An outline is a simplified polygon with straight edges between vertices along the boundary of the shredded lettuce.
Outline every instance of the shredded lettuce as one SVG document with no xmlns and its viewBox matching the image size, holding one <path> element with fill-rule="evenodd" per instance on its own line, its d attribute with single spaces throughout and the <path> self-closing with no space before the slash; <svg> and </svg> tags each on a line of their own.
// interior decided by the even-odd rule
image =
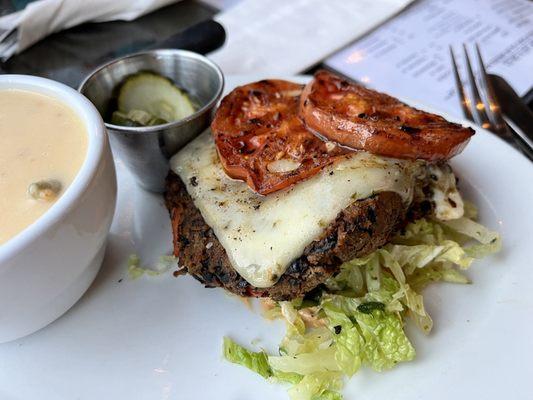
<svg viewBox="0 0 533 400">
<path fill-rule="evenodd" d="M 177 258 L 173 256 L 166 255 L 159 257 L 158 261 L 153 267 L 147 268 L 141 266 L 141 261 L 138 255 L 134 254 L 131 254 L 128 259 L 128 273 L 129 277 L 133 280 L 137 279 L 145 274 L 151 276 L 155 276 L 160 275 L 168 271 L 177 265 Z"/>
<path fill-rule="evenodd" d="M 258 352 L 253 352 L 241 346 L 225 336 L 223 344 L 224 357 L 229 361 L 244 366 L 253 371 L 266 378 L 272 377 L 272 370 L 268 362 L 267 355 L 264 351 Z"/>
<path fill-rule="evenodd" d="M 277 381 L 283 383 L 288 383 L 295 384 L 299 383 L 302 380 L 303 376 L 296 373 L 290 373 L 284 372 L 277 370 L 273 370 L 272 373 L 272 380 Z"/>
<path fill-rule="evenodd" d="M 277 356 L 268 356 L 268 364 L 274 369 L 282 372 L 291 373 L 295 373 L 301 375 L 305 375 L 317 372 L 339 371 L 339 367 L 336 361 L 336 355 L 334 347 L 330 347 L 325 349 L 316 349 L 315 351 L 293 355 Z"/>
<path fill-rule="evenodd" d="M 358 305 L 354 299 L 342 296 L 335 296 L 323 301 L 323 307 L 332 328 L 336 334 L 335 338 L 336 358 L 338 363 L 345 375 L 352 376 L 363 363 L 368 365 L 377 371 L 381 371 L 390 368 L 399 362 L 411 360 L 415 356 L 414 349 L 405 334 L 403 328 L 403 323 L 398 313 L 384 311 L 384 303 L 373 301 L 366 301 L 370 296 Z M 391 297 L 392 292 L 388 294 L 380 293 L 380 298 Z M 369 308 L 370 303 L 373 307 Z"/>
<path fill-rule="evenodd" d="M 338 392 L 342 387 L 343 383 L 341 374 L 333 372 L 320 372 L 316 373 L 312 373 L 303 377 L 300 382 L 289 389 L 289 395 L 292 400 L 342 400 L 342 396 Z"/>
<path fill-rule="evenodd" d="M 469 268 L 474 260 L 496 252 L 501 248 L 501 240 L 498 234 L 475 222 L 477 211 L 470 203 L 465 203 L 465 217 L 445 222 L 432 219 L 420 219 L 410 224 L 386 245 L 365 257 L 355 259 L 343 264 L 338 274 L 326 282 L 325 288 L 317 298 L 272 303 L 266 314 L 269 318 L 284 318 L 287 329 L 277 355 L 268 355 L 264 352 L 251 352 L 226 338 L 224 342 L 224 354 L 229 361 L 245 366 L 267 378 L 293 385 L 289 390 L 290 400 L 342 400 L 343 376 L 352 377 L 363 365 L 378 371 L 389 369 L 399 363 L 412 360 L 416 353 L 404 330 L 405 317 L 410 317 L 425 334 L 431 331 L 433 322 L 425 307 L 421 291 L 432 282 L 471 283 L 462 271 Z"/>
</svg>

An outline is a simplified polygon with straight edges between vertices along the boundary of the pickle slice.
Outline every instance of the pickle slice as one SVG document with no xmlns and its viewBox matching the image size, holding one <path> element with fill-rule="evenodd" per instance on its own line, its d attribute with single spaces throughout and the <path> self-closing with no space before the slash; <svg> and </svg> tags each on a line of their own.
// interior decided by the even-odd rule
<svg viewBox="0 0 533 400">
<path fill-rule="evenodd" d="M 149 125 L 149 123 L 139 122 L 139 118 L 132 119 L 129 113 L 133 111 L 138 112 L 143 111 L 158 119 L 170 122 L 180 120 L 194 113 L 194 108 L 188 96 L 181 90 L 170 80 L 157 74 L 150 72 L 141 72 L 130 76 L 125 80 L 120 88 L 118 98 L 118 111 L 129 116 L 126 118 L 143 125 Z M 152 119 L 152 125 L 155 120 Z"/>
<path fill-rule="evenodd" d="M 142 110 L 131 110 L 130 112 L 124 113 L 120 111 L 116 111 L 112 113 L 111 123 L 117 125 L 133 127 L 146 126 L 151 126 L 165 124 L 169 122 L 158 117 L 152 115 Z"/>
</svg>

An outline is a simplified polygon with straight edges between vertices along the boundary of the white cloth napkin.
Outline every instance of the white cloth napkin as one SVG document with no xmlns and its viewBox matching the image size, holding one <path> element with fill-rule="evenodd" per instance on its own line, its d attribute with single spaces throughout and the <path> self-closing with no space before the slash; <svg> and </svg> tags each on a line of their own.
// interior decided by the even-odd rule
<svg viewBox="0 0 533 400">
<path fill-rule="evenodd" d="M 179 0 L 40 0 L 29 4 L 24 10 L 0 18 L 0 59 L 6 60 L 13 55 L 22 51 L 51 33 L 72 27 L 89 21 L 96 22 L 115 20 L 131 20 L 171 3 L 177 2 Z"/>
<path fill-rule="evenodd" d="M 227 33 L 227 42 L 223 47 L 209 56 L 228 74 L 266 74 L 270 76 L 291 75 L 305 70 L 367 32 L 402 10 L 414 0 L 269 0 L 245 0 L 215 17 L 225 28 Z"/>
</svg>

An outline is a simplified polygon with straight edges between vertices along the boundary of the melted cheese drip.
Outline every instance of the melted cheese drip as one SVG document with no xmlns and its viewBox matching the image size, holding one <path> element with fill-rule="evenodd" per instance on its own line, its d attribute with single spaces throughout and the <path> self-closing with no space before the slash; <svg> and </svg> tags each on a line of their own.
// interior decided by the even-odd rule
<svg viewBox="0 0 533 400">
<path fill-rule="evenodd" d="M 275 284 L 293 260 L 301 256 L 306 246 L 321 236 L 327 226 L 334 221 L 338 214 L 356 200 L 366 198 L 374 193 L 385 191 L 394 191 L 401 195 L 407 204 L 411 201 L 415 180 L 420 171 L 421 162 L 383 158 L 363 152 L 355 153 L 349 157 L 323 169 L 320 173 L 285 190 L 265 196 L 261 196 L 250 190 L 246 183 L 229 178 L 222 169 L 210 132 L 205 132 L 172 158 L 170 163 L 172 170 L 178 174 L 186 185 L 187 190 L 206 222 L 214 231 L 236 271 L 251 284 L 257 287 L 269 287 Z"/>
<path fill-rule="evenodd" d="M 436 218 L 440 220 L 451 220 L 461 218 L 464 213 L 464 203 L 461 195 L 456 186 L 456 178 L 450 166 L 446 164 L 441 165 L 429 165 L 428 167 L 430 175 L 430 179 L 432 192 L 432 199 L 435 205 L 434 213 Z"/>
</svg>

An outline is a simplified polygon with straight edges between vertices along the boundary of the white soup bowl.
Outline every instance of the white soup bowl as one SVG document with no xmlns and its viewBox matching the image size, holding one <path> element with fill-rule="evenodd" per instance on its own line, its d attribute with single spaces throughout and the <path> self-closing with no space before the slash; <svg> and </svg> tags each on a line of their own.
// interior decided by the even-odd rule
<svg viewBox="0 0 533 400">
<path fill-rule="evenodd" d="M 10 341 L 37 331 L 58 318 L 76 303 L 93 281 L 101 265 L 105 250 L 106 242 L 115 208 L 117 187 L 114 165 L 104 124 L 98 111 L 86 98 L 73 89 L 60 83 L 38 77 L 19 75 L 0 75 L 0 89 L 20 89 L 48 95 L 70 106 L 83 121 L 88 135 L 88 145 L 86 157 L 74 180 L 54 205 L 32 224 L 0 246 L 0 343 Z M 0 149 L 0 154 L 10 149 Z M 39 141 L 37 132 L 34 140 Z"/>
</svg>

